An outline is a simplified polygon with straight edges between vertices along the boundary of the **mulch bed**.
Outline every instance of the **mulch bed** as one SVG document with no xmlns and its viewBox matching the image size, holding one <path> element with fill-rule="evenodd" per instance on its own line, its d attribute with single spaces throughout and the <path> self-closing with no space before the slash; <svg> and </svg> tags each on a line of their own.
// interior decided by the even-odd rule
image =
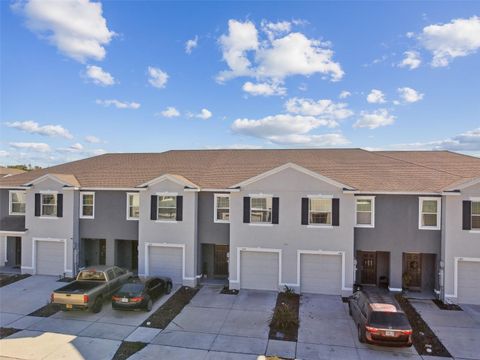
<svg viewBox="0 0 480 360">
<path fill-rule="evenodd" d="M 199 288 L 193 288 L 184 286 L 176 292 L 157 310 L 147 319 L 143 323 L 141 326 L 153 328 L 164 329 L 181 311 L 190 301 L 193 297 L 199 290 Z"/>
<path fill-rule="evenodd" d="M 123 341 L 120 346 L 117 350 L 112 360 L 125 360 L 127 359 L 135 353 L 143 349 L 147 344 L 142 342 L 133 342 Z"/>
<path fill-rule="evenodd" d="M 31 316 L 44 317 L 49 317 L 55 314 L 59 311 L 61 310 L 61 305 L 59 304 L 48 303 L 48 304 L 40 308 L 29 314 L 27 315 Z"/>
<path fill-rule="evenodd" d="M 451 355 L 434 333 L 410 303 L 408 299 L 399 294 L 394 296 L 405 313 L 413 329 L 413 344 L 419 355 L 426 355 L 444 357 L 452 357 Z M 431 352 L 426 351 L 429 348 Z"/>
<path fill-rule="evenodd" d="M 459 311 L 463 311 L 463 310 L 459 305 L 455 304 L 447 304 L 437 299 L 433 299 L 435 300 L 431 300 L 442 310 Z"/>
<path fill-rule="evenodd" d="M 2 287 L 11 284 L 15 282 L 26 278 L 32 275 L 28 274 L 9 274 L 3 273 L 1 274 L 0 275 L 0 287 Z"/>
<path fill-rule="evenodd" d="M 280 292 L 277 297 L 276 305 L 270 323 L 269 339 L 291 341 L 297 341 L 298 337 L 299 318 L 300 294 Z M 287 322 L 287 318 L 291 320 Z"/>
<path fill-rule="evenodd" d="M 11 335 L 17 332 L 21 331 L 21 330 L 13 328 L 8 328 L 0 327 L 0 339 L 2 339 Z"/>
<path fill-rule="evenodd" d="M 233 295 L 237 295 L 239 294 L 239 290 L 233 289 L 229 289 L 229 287 L 228 286 L 224 286 L 221 291 L 220 293 L 222 294 Z"/>
</svg>

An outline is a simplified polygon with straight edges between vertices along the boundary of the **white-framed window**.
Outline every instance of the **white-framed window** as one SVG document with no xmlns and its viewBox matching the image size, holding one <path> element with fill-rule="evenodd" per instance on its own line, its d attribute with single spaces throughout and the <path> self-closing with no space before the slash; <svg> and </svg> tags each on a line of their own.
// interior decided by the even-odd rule
<svg viewBox="0 0 480 360">
<path fill-rule="evenodd" d="M 94 217 L 95 197 L 95 193 L 93 192 L 80 192 L 80 218 L 87 219 L 93 219 Z"/>
<path fill-rule="evenodd" d="M 25 215 L 26 193 L 25 191 L 16 191 L 12 190 L 10 191 L 9 192 L 9 215 Z"/>
<path fill-rule="evenodd" d="M 474 230 L 480 230 L 480 200 L 476 200 L 471 202 L 471 229 Z"/>
<path fill-rule="evenodd" d="M 373 228 L 375 225 L 375 196 L 360 196 L 355 198 L 356 200 L 356 227 L 366 227 Z"/>
<path fill-rule="evenodd" d="M 138 220 L 139 218 L 139 208 L 140 210 L 139 203 L 139 193 L 127 193 L 127 210 L 126 219 L 129 220 Z"/>
<path fill-rule="evenodd" d="M 308 220 L 310 225 L 332 226 L 332 198 L 318 197 L 309 197 L 309 207 Z"/>
<path fill-rule="evenodd" d="M 41 201 L 41 216 L 48 217 L 57 217 L 57 193 L 41 193 L 40 197 Z"/>
<path fill-rule="evenodd" d="M 272 224 L 272 197 L 259 196 L 255 196 L 250 198 L 250 223 L 263 224 Z"/>
<path fill-rule="evenodd" d="M 157 220 L 162 221 L 176 221 L 176 205 L 177 201 L 176 196 L 168 195 L 159 195 L 157 202 Z"/>
<path fill-rule="evenodd" d="M 227 194 L 214 194 L 214 222 L 219 223 L 229 223 L 230 201 L 230 196 Z"/>
<path fill-rule="evenodd" d="M 441 226 L 441 198 L 437 197 L 419 197 L 419 229 L 426 230 L 439 230 Z"/>
</svg>

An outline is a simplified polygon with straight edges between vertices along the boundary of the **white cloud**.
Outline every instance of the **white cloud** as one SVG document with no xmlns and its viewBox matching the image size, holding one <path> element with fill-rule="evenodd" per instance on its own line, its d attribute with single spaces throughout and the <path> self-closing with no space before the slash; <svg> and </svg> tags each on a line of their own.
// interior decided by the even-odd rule
<svg viewBox="0 0 480 360">
<path fill-rule="evenodd" d="M 467 19 L 455 19 L 448 23 L 444 24 L 437 24 L 426 26 L 418 38 L 423 47 L 432 53 L 433 57 L 431 64 L 434 67 L 443 67 L 448 65 L 454 58 L 466 56 L 475 53 L 480 47 L 480 17 L 473 16 Z"/>
<path fill-rule="evenodd" d="M 163 88 L 165 87 L 169 77 L 169 75 L 165 72 L 158 68 L 153 67 L 149 66 L 148 69 L 148 73 L 149 77 L 148 82 L 153 86 L 157 88 Z"/>
<path fill-rule="evenodd" d="M 413 38 L 415 35 L 415 33 L 413 32 L 408 32 L 404 35 L 408 38 Z"/>
<path fill-rule="evenodd" d="M 386 102 L 384 93 L 380 90 L 376 89 L 372 89 L 370 93 L 367 96 L 367 102 L 372 103 L 384 103 Z"/>
<path fill-rule="evenodd" d="M 164 117 L 171 118 L 180 116 L 180 112 L 174 107 L 170 107 L 172 106 L 168 107 L 164 110 L 160 112 L 160 115 Z"/>
<path fill-rule="evenodd" d="M 87 65 L 86 75 L 88 78 L 92 80 L 95 84 L 105 86 L 109 86 L 114 85 L 116 81 L 115 80 L 111 74 L 105 71 L 100 67 L 99 66 L 89 65 L 88 67 Z"/>
<path fill-rule="evenodd" d="M 87 143 L 94 144 L 100 143 L 101 141 L 98 137 L 91 135 L 89 135 L 85 137 L 85 140 Z"/>
<path fill-rule="evenodd" d="M 205 108 L 201 109 L 200 113 L 199 113 L 193 116 L 204 120 L 206 120 L 212 117 L 212 112 Z"/>
<path fill-rule="evenodd" d="M 360 117 L 354 125 L 355 128 L 366 128 L 373 129 L 393 124 L 395 120 L 395 116 L 389 114 L 387 109 L 378 109 L 378 110 L 371 112 L 362 111 L 360 114 Z"/>
<path fill-rule="evenodd" d="M 255 96 L 270 96 L 277 95 L 281 96 L 286 94 L 286 88 L 275 82 L 271 83 L 266 82 L 262 83 L 253 83 L 249 81 L 246 81 L 241 89 L 249 94 Z"/>
<path fill-rule="evenodd" d="M 472 152 L 473 151 L 480 151 L 480 128 L 476 128 L 476 129 L 468 131 L 452 137 L 443 140 L 439 140 L 427 142 L 421 142 L 405 144 L 393 145 L 394 148 L 401 149 L 406 149 L 413 150 L 411 149 L 426 150 L 439 150 L 462 151 Z"/>
<path fill-rule="evenodd" d="M 73 138 L 72 134 L 66 129 L 60 125 L 44 125 L 42 126 L 38 123 L 34 121 L 17 121 L 13 122 L 6 122 L 7 127 L 14 128 L 28 133 L 54 137 L 56 136 L 65 138 L 69 139 Z"/>
<path fill-rule="evenodd" d="M 273 22 L 269 22 L 265 20 L 262 20 L 261 25 L 262 30 L 266 33 L 270 40 L 282 34 L 287 33 L 291 31 L 291 26 L 292 24 L 288 21 Z"/>
<path fill-rule="evenodd" d="M 345 90 L 343 91 L 339 94 L 339 98 L 341 99 L 344 99 L 351 96 L 351 92 Z"/>
<path fill-rule="evenodd" d="M 10 155 L 10 153 L 8 151 L 4 150 L 0 150 L 0 157 L 9 157 Z"/>
<path fill-rule="evenodd" d="M 246 144 L 231 144 L 233 145 L 221 146 L 206 146 L 207 149 L 215 150 L 224 149 L 261 149 L 264 147 L 260 145 Z"/>
<path fill-rule="evenodd" d="M 418 68 L 420 66 L 421 62 L 420 54 L 418 52 L 414 51 L 407 51 L 405 52 L 404 53 L 404 59 L 397 65 L 400 67 L 408 67 L 410 71 L 411 70 Z"/>
<path fill-rule="evenodd" d="M 405 102 L 409 103 L 413 103 L 421 100 L 424 96 L 424 94 L 419 92 L 412 88 L 406 87 L 401 87 L 403 88 L 398 88 L 397 90 L 401 99 Z"/>
<path fill-rule="evenodd" d="M 104 46 L 110 42 L 115 33 L 109 30 L 105 19 L 102 14 L 102 4 L 99 2 L 91 2 L 88 0 L 67 0 L 63 1 L 49 0 L 28 0 L 15 3 L 12 7 L 15 11 L 18 11 L 26 17 L 26 25 L 32 31 L 47 39 L 50 43 L 57 47 L 60 52 L 82 63 L 89 59 L 100 60 L 104 59 L 106 52 Z"/>
<path fill-rule="evenodd" d="M 331 134 L 308 135 L 295 134 L 283 136 L 272 136 L 269 140 L 274 143 L 281 145 L 295 145 L 312 147 L 329 146 L 340 146 L 345 145 L 351 142 L 347 139 L 346 139 L 344 135 L 339 133 L 329 133 Z"/>
<path fill-rule="evenodd" d="M 285 104 L 285 108 L 289 113 L 298 114 L 306 116 L 314 116 L 320 119 L 327 120 L 330 127 L 334 127 L 338 125 L 338 121 L 349 117 L 353 115 L 353 111 L 351 111 L 346 103 L 336 103 L 328 99 L 321 99 L 317 101 L 311 99 L 301 98 L 291 98 Z"/>
<path fill-rule="evenodd" d="M 186 41 L 185 46 L 185 51 L 187 54 L 191 54 L 192 50 L 198 46 L 198 37 L 197 35 L 192 39 L 190 39 Z"/>
<path fill-rule="evenodd" d="M 49 145 L 45 143 L 35 142 L 12 142 L 8 144 L 14 148 L 38 152 L 43 153 L 51 152 L 51 149 Z"/>
<path fill-rule="evenodd" d="M 219 40 L 224 60 L 230 69 L 223 71 L 216 77 L 218 81 L 222 82 L 232 78 L 243 76 L 252 77 L 262 81 L 268 80 L 272 81 L 283 82 L 286 77 L 296 75 L 308 76 L 319 73 L 335 81 L 340 80 L 344 74 L 339 63 L 332 61 L 333 53 L 329 43 L 307 38 L 304 34 L 297 32 L 290 32 L 289 22 L 269 23 L 263 22 L 262 29 L 268 33 L 267 39 L 260 39 L 256 26 L 251 21 L 241 22 L 234 20 L 229 20 L 229 29 L 227 35 L 222 35 Z M 285 35 L 281 34 L 289 32 Z"/>
<path fill-rule="evenodd" d="M 107 100 L 99 100 L 100 99 L 96 100 L 96 104 L 102 105 L 106 107 L 112 106 L 112 105 L 119 109 L 136 109 L 140 108 L 140 104 L 136 102 L 124 102 L 117 100 L 113 99 Z"/>
<path fill-rule="evenodd" d="M 74 143 L 76 144 L 73 144 L 67 148 L 58 148 L 57 151 L 67 153 L 78 153 L 83 152 L 84 148 L 84 146 L 83 145 L 79 143 Z"/>
</svg>

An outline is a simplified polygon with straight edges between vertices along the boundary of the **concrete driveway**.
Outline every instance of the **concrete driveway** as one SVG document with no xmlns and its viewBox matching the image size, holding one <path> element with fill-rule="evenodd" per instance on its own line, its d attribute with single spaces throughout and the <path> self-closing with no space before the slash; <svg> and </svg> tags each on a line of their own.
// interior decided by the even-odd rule
<svg viewBox="0 0 480 360">
<path fill-rule="evenodd" d="M 461 304 L 462 311 L 449 311 L 439 309 L 433 302 L 426 300 L 410 300 L 413 305 L 437 336 L 450 353 L 456 359 L 471 359 L 480 360 L 480 305 L 473 305 Z"/>
</svg>

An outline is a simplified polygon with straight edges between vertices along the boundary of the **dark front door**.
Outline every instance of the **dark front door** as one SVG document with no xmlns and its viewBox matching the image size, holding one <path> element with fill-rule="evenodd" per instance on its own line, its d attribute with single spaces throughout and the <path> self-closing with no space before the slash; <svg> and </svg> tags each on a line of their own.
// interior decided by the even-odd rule
<svg viewBox="0 0 480 360">
<path fill-rule="evenodd" d="M 227 245 L 215 245 L 214 252 L 214 275 L 217 276 L 228 276 L 228 260 L 227 255 L 229 250 L 229 246 Z"/>
<path fill-rule="evenodd" d="M 15 242 L 15 266 L 20 266 L 21 264 L 21 237 L 16 237 Z"/>
<path fill-rule="evenodd" d="M 422 274 L 421 270 L 422 266 L 421 261 L 421 254 L 417 253 L 404 253 L 404 266 L 403 283 L 404 287 L 411 289 L 421 289 L 421 280 Z"/>
<path fill-rule="evenodd" d="M 371 284 L 376 285 L 376 252 L 362 252 L 361 261 L 362 268 L 361 273 L 361 280 L 362 284 Z"/>
<path fill-rule="evenodd" d="M 131 252 L 132 256 L 131 269 L 133 270 L 137 270 L 138 268 L 138 241 L 131 241 Z"/>
</svg>

